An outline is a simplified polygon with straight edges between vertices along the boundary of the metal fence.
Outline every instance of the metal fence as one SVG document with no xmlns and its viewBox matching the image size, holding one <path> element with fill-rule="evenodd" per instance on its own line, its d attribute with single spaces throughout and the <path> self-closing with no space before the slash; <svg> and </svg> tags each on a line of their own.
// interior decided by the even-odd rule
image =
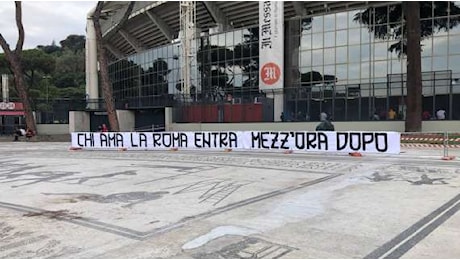
<svg viewBox="0 0 460 260">
<path fill-rule="evenodd" d="M 439 151 L 444 159 L 453 159 L 452 157 L 460 151 L 460 132 L 450 132 L 446 131 L 444 132 L 407 132 L 401 133 L 401 150 L 404 150 L 406 148 L 411 149 L 415 149 L 435 151 Z"/>
</svg>

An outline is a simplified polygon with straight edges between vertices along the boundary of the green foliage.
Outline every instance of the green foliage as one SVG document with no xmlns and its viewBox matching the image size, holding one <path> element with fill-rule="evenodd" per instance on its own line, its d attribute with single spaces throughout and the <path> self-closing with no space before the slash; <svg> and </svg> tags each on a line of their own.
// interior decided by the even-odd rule
<svg viewBox="0 0 460 260">
<path fill-rule="evenodd" d="M 49 74 L 53 72 L 55 64 L 54 58 L 50 55 L 41 50 L 37 49 L 31 49 L 27 50 L 24 50 L 22 54 L 22 64 L 25 72 L 40 71 L 44 74 Z"/>
<path fill-rule="evenodd" d="M 53 40 L 51 45 L 44 46 L 40 45 L 34 49 L 24 50 L 22 54 L 23 67 L 29 94 L 32 101 L 43 100 L 49 100 L 49 102 L 57 98 L 61 98 L 84 99 L 85 95 L 85 37 L 82 35 L 70 35 L 60 42 L 62 48 L 56 45 Z M 4 73 L 11 74 L 10 66 L 6 60 L 5 56 L 2 52 L 0 55 L 0 73 Z M 18 97 L 16 92 L 13 79 L 10 90 L 10 98 Z M 34 102 L 33 103 L 40 104 L 40 102 Z"/>
<path fill-rule="evenodd" d="M 60 41 L 60 43 L 63 49 L 67 49 L 75 53 L 76 53 L 85 49 L 85 36 L 81 35 L 70 35 L 64 40 Z"/>
</svg>

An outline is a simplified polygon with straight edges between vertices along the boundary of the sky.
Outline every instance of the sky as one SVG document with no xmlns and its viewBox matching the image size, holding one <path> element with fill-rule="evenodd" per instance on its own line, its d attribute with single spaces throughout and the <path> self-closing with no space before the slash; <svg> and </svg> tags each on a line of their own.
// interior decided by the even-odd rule
<svg viewBox="0 0 460 260">
<path fill-rule="evenodd" d="M 22 1 L 22 17 L 25 34 L 25 40 L 23 49 L 32 49 L 39 45 L 50 45 L 54 40 L 56 45 L 60 46 L 59 42 L 65 39 L 69 34 L 85 35 L 86 20 L 86 16 L 89 11 L 96 6 L 97 1 L 55 1 L 51 2 L 37 1 Z M 0 32 L 13 50 L 15 48 L 18 34 L 15 18 L 15 5 L 13 1 L 0 1 Z M 0 47 L 0 52 L 4 51 Z"/>
</svg>

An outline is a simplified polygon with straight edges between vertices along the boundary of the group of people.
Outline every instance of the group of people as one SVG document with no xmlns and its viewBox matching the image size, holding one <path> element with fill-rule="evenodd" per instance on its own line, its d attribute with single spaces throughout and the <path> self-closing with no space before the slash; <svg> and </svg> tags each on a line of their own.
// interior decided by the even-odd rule
<svg viewBox="0 0 460 260">
<path fill-rule="evenodd" d="M 34 131 L 29 128 L 23 129 L 25 128 L 16 128 L 14 134 L 14 140 L 12 141 L 19 141 L 19 137 L 25 137 L 28 142 L 35 134 Z"/>
<path fill-rule="evenodd" d="M 98 132 L 108 132 L 108 126 L 107 128 L 106 124 L 101 124 L 103 125 L 99 125 L 98 128 Z"/>
<path fill-rule="evenodd" d="M 440 108 L 442 109 L 438 109 L 434 115 L 431 115 L 430 112 L 429 112 L 425 110 L 422 114 L 422 120 L 444 120 L 447 118 L 445 109 Z M 378 114 L 376 111 L 371 117 L 371 120 L 386 120 L 384 119 L 393 120 L 398 119 L 398 115 L 396 111 L 392 108 L 391 107 L 387 114 L 383 113 Z"/>
</svg>

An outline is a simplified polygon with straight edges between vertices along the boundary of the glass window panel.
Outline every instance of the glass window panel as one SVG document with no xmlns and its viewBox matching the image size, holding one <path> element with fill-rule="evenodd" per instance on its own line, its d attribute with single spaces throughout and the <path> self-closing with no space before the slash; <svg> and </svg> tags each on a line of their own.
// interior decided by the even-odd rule
<svg viewBox="0 0 460 260">
<path fill-rule="evenodd" d="M 234 45 L 236 45 L 240 43 L 242 43 L 243 39 L 242 32 L 241 30 L 238 30 L 234 31 L 233 35 Z"/>
<path fill-rule="evenodd" d="M 347 45 L 348 41 L 348 31 L 346 30 L 336 31 L 336 45 L 339 46 Z"/>
<path fill-rule="evenodd" d="M 361 78 L 366 79 L 368 79 L 370 76 L 370 63 L 368 62 L 365 62 L 361 63 L 361 70 L 360 72 Z"/>
<path fill-rule="evenodd" d="M 352 63 L 348 65 L 348 80 L 350 81 L 352 79 L 359 79 L 360 77 L 360 64 L 356 63 Z"/>
<path fill-rule="evenodd" d="M 335 76 L 335 65 L 327 65 L 329 66 L 324 66 L 324 74 L 323 76 L 327 75 L 331 76 Z"/>
<path fill-rule="evenodd" d="M 455 71 L 459 71 L 460 65 L 460 55 L 449 56 L 449 69 Z M 459 85 L 456 86 L 459 86 L 459 90 L 460 90 L 460 81 L 456 83 Z"/>
<path fill-rule="evenodd" d="M 313 50 L 312 55 L 313 53 L 313 64 L 314 66 L 318 65 L 322 65 L 323 63 L 323 49 L 319 49 L 317 50 Z"/>
<path fill-rule="evenodd" d="M 313 34 L 312 37 L 312 48 L 315 49 L 319 48 L 323 48 L 323 35 L 322 33 L 320 34 Z"/>
<path fill-rule="evenodd" d="M 336 63 L 346 63 L 348 62 L 347 51 L 347 47 L 337 47 L 336 50 Z"/>
<path fill-rule="evenodd" d="M 374 59 L 377 60 L 382 60 L 387 59 L 388 52 L 387 45 L 386 43 L 377 43 L 375 44 L 374 45 Z"/>
<path fill-rule="evenodd" d="M 314 72 L 318 72 L 322 75 L 324 74 L 323 71 L 323 67 L 321 66 L 315 66 L 317 67 L 313 67 L 312 70 Z M 315 77 L 313 73 L 311 76 L 313 77 L 312 80 L 314 82 L 318 82 L 322 81 L 320 79 Z"/>
<path fill-rule="evenodd" d="M 370 50 L 370 45 L 361 45 L 361 61 L 369 61 L 370 59 L 370 54 L 371 48 Z"/>
<path fill-rule="evenodd" d="M 449 40 L 449 54 L 460 54 L 460 35 L 454 35 L 456 36 L 450 35 Z"/>
<path fill-rule="evenodd" d="M 312 31 L 315 32 L 322 32 L 323 30 L 323 16 L 317 16 L 319 17 L 314 17 L 314 19 L 312 21 Z"/>
<path fill-rule="evenodd" d="M 211 35 L 210 38 L 210 45 L 215 46 L 219 45 L 218 44 L 218 36 L 216 35 Z"/>
<path fill-rule="evenodd" d="M 226 35 L 226 41 L 225 45 L 228 46 L 233 46 L 233 32 L 227 32 Z"/>
<path fill-rule="evenodd" d="M 343 12 L 341 13 L 337 13 L 336 16 L 336 29 L 340 30 L 341 29 L 347 29 L 348 27 L 348 12 Z"/>
<path fill-rule="evenodd" d="M 367 28 L 363 28 L 361 31 L 361 43 L 369 43 L 372 36 L 372 32 L 368 32 Z"/>
<path fill-rule="evenodd" d="M 335 62 L 335 49 L 333 48 L 329 48 L 324 50 L 324 64 L 334 64 Z"/>
<path fill-rule="evenodd" d="M 348 36 L 349 42 L 347 42 L 351 45 L 355 44 L 359 44 L 360 42 L 360 29 L 358 28 L 356 29 L 350 29 L 348 32 Z"/>
<path fill-rule="evenodd" d="M 387 75 L 387 62 L 385 61 L 376 61 L 378 62 L 374 62 L 374 77 L 386 77 Z"/>
<path fill-rule="evenodd" d="M 349 62 L 359 62 L 361 60 L 360 57 L 360 45 L 356 45 L 354 46 L 349 46 L 348 49 L 348 56 Z"/>
<path fill-rule="evenodd" d="M 302 67 L 305 66 L 311 66 L 311 51 L 302 51 L 300 54 L 300 64 Z"/>
<path fill-rule="evenodd" d="M 433 60 L 433 69 L 434 71 L 439 70 L 447 70 L 447 57 L 434 57 Z"/>
<path fill-rule="evenodd" d="M 335 14 L 330 14 L 332 15 L 325 15 L 324 18 L 324 31 L 334 31 L 335 29 Z"/>
<path fill-rule="evenodd" d="M 447 47 L 448 41 L 447 37 L 433 37 L 433 55 L 436 56 L 443 56 L 447 55 L 447 51 L 448 49 Z"/>
<path fill-rule="evenodd" d="M 225 46 L 226 41 L 225 40 L 225 33 L 221 33 L 223 34 L 219 34 L 218 37 L 218 45 L 221 47 Z"/>
<path fill-rule="evenodd" d="M 343 82 L 345 81 L 346 83 L 348 71 L 348 66 L 344 64 L 345 65 L 336 65 L 336 76 L 338 80 L 338 81 Z"/>
<path fill-rule="evenodd" d="M 426 58 L 422 58 L 421 61 L 421 67 L 422 71 L 431 71 L 432 65 L 432 57 L 428 57 Z"/>
<path fill-rule="evenodd" d="M 334 47 L 335 45 L 335 32 L 328 32 L 324 33 L 324 47 Z"/>
<path fill-rule="evenodd" d="M 391 61 L 391 73 L 394 74 L 402 73 L 402 64 L 399 59 L 394 59 L 392 60 Z"/>
<path fill-rule="evenodd" d="M 449 30 L 449 34 L 451 35 L 460 34 L 460 26 L 456 25 L 458 26 L 456 26 Z"/>
<path fill-rule="evenodd" d="M 438 18 L 434 20 L 434 24 L 436 25 L 437 24 L 441 26 L 443 28 L 448 28 L 448 21 L 447 17 L 443 18 Z M 446 36 L 448 35 L 448 31 L 442 29 L 440 30 L 435 30 L 434 35 L 435 36 Z"/>
<path fill-rule="evenodd" d="M 429 38 L 422 41 L 421 42 L 421 50 L 422 48 L 421 56 L 424 57 L 432 56 L 432 37 Z"/>
<path fill-rule="evenodd" d="M 354 21 L 354 19 L 359 12 L 360 14 L 360 11 L 351 11 L 349 12 L 348 13 L 348 26 L 349 28 L 353 28 L 360 27 L 361 25 L 358 21 Z"/>
<path fill-rule="evenodd" d="M 301 49 L 305 50 L 307 49 L 311 49 L 311 44 L 312 46 L 311 39 L 312 39 L 311 35 L 307 34 L 309 35 L 302 35 L 301 38 Z"/>
</svg>

